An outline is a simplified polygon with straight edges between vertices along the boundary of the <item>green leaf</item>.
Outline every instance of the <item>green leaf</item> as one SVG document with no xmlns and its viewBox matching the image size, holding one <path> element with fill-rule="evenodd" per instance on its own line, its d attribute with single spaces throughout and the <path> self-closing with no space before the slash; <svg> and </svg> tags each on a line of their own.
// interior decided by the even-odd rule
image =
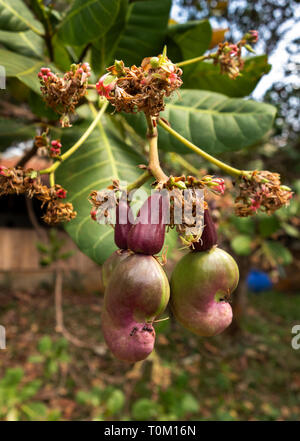
<svg viewBox="0 0 300 441">
<path fill-rule="evenodd" d="M 36 394 L 40 388 L 41 386 L 41 381 L 37 379 L 38 380 L 34 380 L 24 385 L 21 392 L 22 400 L 26 400 L 30 398 Z"/>
<path fill-rule="evenodd" d="M 207 91 L 187 90 L 182 90 L 179 97 L 168 98 L 166 110 L 160 115 L 168 120 L 174 130 L 207 152 L 213 154 L 238 150 L 252 145 L 258 141 L 271 129 L 276 111 L 276 108 L 268 104 L 243 99 L 229 98 L 227 96 Z M 159 145 L 161 149 L 181 153 L 187 153 L 191 151 L 165 130 L 159 127 Z M 127 120 L 140 135 L 144 136 L 147 127 L 142 114 L 132 115 L 125 115 Z"/>
<path fill-rule="evenodd" d="M 132 415 L 134 419 L 135 420 L 140 421 L 147 420 L 151 420 L 158 416 L 158 407 L 157 403 L 146 398 L 141 398 L 133 404 L 132 409 Z"/>
<path fill-rule="evenodd" d="M 282 227 L 283 229 L 289 236 L 298 238 L 300 235 L 299 229 L 292 225 L 284 222 L 283 224 L 282 222 Z"/>
<path fill-rule="evenodd" d="M 124 405 L 125 401 L 125 397 L 124 393 L 120 390 L 116 389 L 111 394 L 108 399 L 106 403 L 106 407 L 109 414 L 113 415 L 121 411 Z"/>
<path fill-rule="evenodd" d="M 107 129 L 105 117 L 104 122 L 100 122 L 94 132 L 82 146 L 64 163 L 57 169 L 57 181 L 68 190 L 68 201 L 73 203 L 74 207 L 78 214 L 76 218 L 65 225 L 65 229 L 81 250 L 100 265 L 116 248 L 113 241 L 113 230 L 110 226 L 98 224 L 90 218 L 91 207 L 87 199 L 92 190 L 100 190 L 111 184 L 112 179 L 130 182 L 136 179 L 142 173 L 136 166 L 144 162 L 143 158 L 136 153 L 132 148 L 123 142 L 115 131 Z M 67 144 L 62 137 L 62 145 L 68 147 L 80 137 L 83 131 L 75 127 L 72 129 L 73 140 L 69 139 Z"/>
<path fill-rule="evenodd" d="M 44 357 L 41 355 L 33 355 L 28 358 L 28 362 L 33 363 L 42 363 L 44 361 Z"/>
<path fill-rule="evenodd" d="M 35 127 L 32 125 L 25 125 L 22 123 L 15 120 L 11 119 L 0 118 L 0 151 L 5 151 L 9 147 L 16 144 L 16 142 L 20 141 L 24 141 L 34 137 L 36 133 Z"/>
<path fill-rule="evenodd" d="M 250 235 L 255 233 L 255 225 L 254 220 L 252 217 L 248 217 L 242 218 L 235 216 L 230 217 L 230 221 L 237 229 L 240 233 L 246 234 Z"/>
<path fill-rule="evenodd" d="M 289 250 L 283 245 L 279 242 L 271 241 L 266 241 L 263 246 L 264 250 L 264 251 L 269 259 L 274 261 L 278 264 L 287 265 L 293 262 L 293 257 Z"/>
<path fill-rule="evenodd" d="M 43 28 L 40 22 L 36 20 L 31 12 L 27 7 L 24 1 L 18 0 L 0 0 L 0 29 L 5 30 L 17 32 L 24 31 L 31 29 L 38 34 L 41 35 L 43 31 Z"/>
<path fill-rule="evenodd" d="M 172 32 L 172 27 L 169 33 L 173 34 L 173 39 L 178 46 L 180 47 L 183 58 L 182 61 L 188 59 L 200 56 L 205 53 L 209 46 L 211 40 L 212 34 L 212 30 L 209 21 L 205 20 L 206 21 L 194 22 L 194 26 L 190 29 L 184 32 L 176 33 Z"/>
<path fill-rule="evenodd" d="M 197 413 L 199 410 L 199 404 L 196 398 L 192 395 L 188 393 L 182 397 L 181 406 L 182 411 L 184 415 L 188 413 Z"/>
<path fill-rule="evenodd" d="M 250 254 L 252 250 L 251 247 L 252 240 L 250 236 L 244 235 L 237 235 L 231 242 L 231 246 L 234 252 L 239 255 L 246 256 Z"/>
<path fill-rule="evenodd" d="M 86 44 L 105 34 L 113 24 L 119 9 L 119 0 L 75 0 L 67 14 L 59 27 L 59 37 L 65 42 L 71 45 L 78 46 Z"/>
<path fill-rule="evenodd" d="M 38 343 L 38 350 L 43 354 L 45 354 L 51 351 L 53 344 L 52 346 L 52 341 L 50 337 L 49 336 L 45 336 L 41 338 Z"/>
<path fill-rule="evenodd" d="M 220 73 L 220 67 L 209 62 L 201 62 L 183 67 L 183 87 L 189 89 L 204 89 L 225 94 L 231 97 L 241 97 L 249 95 L 255 88 L 257 84 L 263 75 L 269 72 L 271 68 L 266 55 L 248 58 L 245 62 L 244 68 L 241 75 L 234 80 L 225 75 Z"/>
<path fill-rule="evenodd" d="M 20 383 L 24 375 L 24 372 L 22 368 L 8 368 L 6 371 L 5 375 L 1 380 L 0 382 L 1 386 L 10 387 L 14 386 L 15 387 Z"/>
<path fill-rule="evenodd" d="M 112 64 L 114 60 L 114 55 L 119 42 L 123 31 L 125 27 L 127 14 L 128 4 L 128 0 L 120 0 L 120 6 L 119 10 L 118 15 L 113 25 L 106 34 L 99 39 L 93 42 L 92 51 L 92 65 L 93 71 L 99 74 L 105 72 L 105 68 Z"/>
<path fill-rule="evenodd" d="M 52 121 L 58 120 L 59 119 L 59 115 L 46 104 L 42 97 L 33 91 L 31 89 L 29 96 L 28 103 L 30 108 L 33 113 L 41 118 L 46 118 Z"/>
<path fill-rule="evenodd" d="M 23 55 L 31 57 L 40 58 L 43 56 L 44 40 L 39 36 L 31 30 L 24 32 L 16 32 L 4 31 L 0 30 L 0 41 L 5 47 Z"/>
<path fill-rule="evenodd" d="M 260 216 L 259 221 L 259 225 L 258 225 L 261 236 L 265 238 L 270 236 L 274 233 L 280 228 L 280 224 L 278 219 L 274 216 L 270 216 L 264 215 L 266 216 Z"/>
<path fill-rule="evenodd" d="M 40 402 L 32 402 L 25 405 L 22 405 L 21 408 L 24 413 L 28 418 L 29 420 L 34 421 L 41 420 L 45 420 L 45 417 L 47 413 L 47 407 L 44 403 Z"/>
<path fill-rule="evenodd" d="M 143 58 L 159 54 L 162 50 L 163 42 L 167 32 L 167 26 L 172 0 L 146 0 L 133 3 L 130 6 L 126 25 L 117 50 L 115 56 L 118 59 L 122 59 L 126 65 L 140 64 Z"/>
<path fill-rule="evenodd" d="M 37 75 L 40 69 L 45 63 L 41 61 L 20 55 L 10 51 L 4 49 L 0 49 L 0 55 L 1 65 L 5 67 L 7 77 L 15 77 L 17 78 L 37 93 L 40 93 L 40 83 L 38 79 Z"/>
<path fill-rule="evenodd" d="M 52 43 L 54 51 L 54 62 L 57 67 L 62 71 L 64 72 L 69 70 L 70 68 L 71 62 L 70 55 L 66 48 L 65 47 L 63 42 L 59 39 L 57 33 L 52 39 Z"/>
</svg>

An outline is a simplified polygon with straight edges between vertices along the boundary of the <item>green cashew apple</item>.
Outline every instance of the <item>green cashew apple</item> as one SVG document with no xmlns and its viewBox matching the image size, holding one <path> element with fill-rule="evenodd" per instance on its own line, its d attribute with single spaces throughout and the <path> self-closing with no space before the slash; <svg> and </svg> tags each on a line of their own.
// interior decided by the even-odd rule
<svg viewBox="0 0 300 441">
<path fill-rule="evenodd" d="M 221 333 L 229 326 L 232 320 L 232 309 L 228 301 L 229 296 L 236 289 L 239 279 L 239 272 L 238 267 L 234 259 L 225 251 L 217 247 L 214 247 L 209 250 L 201 252 L 190 252 L 183 257 L 177 264 L 173 272 L 171 280 L 171 298 L 170 303 L 176 319 L 186 328 L 197 335 L 204 336 L 213 336 Z"/>
</svg>

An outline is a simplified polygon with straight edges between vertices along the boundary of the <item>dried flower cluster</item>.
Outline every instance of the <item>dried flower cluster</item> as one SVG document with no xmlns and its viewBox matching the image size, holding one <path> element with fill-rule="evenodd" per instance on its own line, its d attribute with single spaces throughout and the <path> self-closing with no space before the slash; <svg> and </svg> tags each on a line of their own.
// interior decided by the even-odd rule
<svg viewBox="0 0 300 441">
<path fill-rule="evenodd" d="M 281 185 L 280 176 L 278 173 L 272 173 L 268 171 L 252 171 L 242 177 L 239 183 L 239 188 L 240 192 L 235 201 L 235 214 L 240 217 L 246 217 L 255 214 L 260 209 L 268 214 L 272 214 L 277 210 L 288 203 L 292 197 L 293 194 L 290 188 L 285 186 Z"/>
<path fill-rule="evenodd" d="M 210 56 L 213 60 L 214 64 L 220 64 L 220 69 L 222 74 L 227 74 L 231 79 L 235 79 L 241 75 L 240 72 L 244 66 L 244 61 L 242 58 L 242 48 L 245 47 L 249 52 L 254 52 L 249 43 L 256 43 L 258 40 L 258 32 L 255 30 L 251 30 L 245 34 L 241 40 L 236 44 L 228 43 L 230 42 L 219 43 L 218 51 Z"/>
<path fill-rule="evenodd" d="M 51 158 L 55 159 L 59 159 L 60 158 L 62 145 L 59 139 L 53 140 L 51 142 L 48 136 L 48 132 L 49 130 L 48 129 L 40 135 L 36 136 L 35 139 L 35 145 L 37 146 L 38 150 L 38 154 L 42 156 L 48 156 Z"/>
<path fill-rule="evenodd" d="M 116 205 L 117 201 L 117 194 L 118 188 L 113 188 L 109 187 L 109 188 L 99 191 L 95 190 L 91 192 L 89 197 L 89 201 L 93 207 L 90 213 L 92 219 L 96 221 L 98 217 L 98 219 L 102 219 L 105 224 L 113 225 L 111 217 L 112 212 Z"/>
<path fill-rule="evenodd" d="M 71 65 L 70 71 L 66 72 L 62 77 L 52 72 L 50 68 L 42 68 L 38 75 L 41 85 L 41 89 L 44 99 L 48 105 L 50 107 L 59 114 L 62 115 L 60 120 L 62 127 L 70 127 L 69 114 L 74 113 L 76 106 L 82 97 L 86 95 L 88 80 L 91 74 L 90 71 L 90 67 L 88 63 L 81 64 L 75 64 Z"/>
<path fill-rule="evenodd" d="M 182 85 L 181 75 L 183 71 L 170 61 L 164 53 L 156 57 L 149 57 L 144 59 L 140 67 L 132 66 L 131 68 L 125 67 L 123 61 L 116 61 L 114 65 L 108 68 L 108 73 L 102 76 L 96 85 L 99 95 L 105 96 L 116 109 L 118 111 L 124 111 L 128 113 L 134 113 L 142 111 L 152 116 L 158 116 L 160 112 L 165 109 L 164 98 L 169 96 Z"/>
<path fill-rule="evenodd" d="M 195 242 L 199 241 L 203 230 L 203 211 L 208 206 L 204 198 L 204 194 L 203 190 L 207 189 L 218 195 L 223 195 L 225 190 L 225 184 L 224 179 L 215 177 L 210 175 L 206 175 L 199 179 L 193 176 L 185 176 L 175 177 L 171 176 L 164 187 L 171 191 L 170 210 L 170 229 L 175 227 L 182 241 L 185 245 L 190 246 Z M 183 213 L 181 222 L 178 222 L 178 215 L 179 211 Z"/>
<path fill-rule="evenodd" d="M 60 201 L 60 199 L 65 199 L 67 191 L 59 185 L 50 188 L 42 184 L 40 177 L 36 171 L 32 169 L 25 170 L 21 168 L 8 168 L 1 166 L 0 169 L 0 196 L 11 194 L 23 194 L 30 198 L 34 197 L 41 201 L 42 201 L 42 207 L 46 206 L 46 212 L 43 218 L 46 223 L 53 224 L 69 221 L 75 217 L 77 213 L 75 212 L 71 203 L 65 203 Z"/>
<path fill-rule="evenodd" d="M 183 189 L 194 188 L 203 189 L 207 189 L 218 195 L 223 195 L 225 191 L 225 182 L 223 178 L 218 178 L 211 175 L 206 175 L 199 179 L 193 176 L 187 176 L 181 175 L 183 176 L 177 177 L 170 176 L 164 187 L 170 189 L 177 187 Z"/>
</svg>

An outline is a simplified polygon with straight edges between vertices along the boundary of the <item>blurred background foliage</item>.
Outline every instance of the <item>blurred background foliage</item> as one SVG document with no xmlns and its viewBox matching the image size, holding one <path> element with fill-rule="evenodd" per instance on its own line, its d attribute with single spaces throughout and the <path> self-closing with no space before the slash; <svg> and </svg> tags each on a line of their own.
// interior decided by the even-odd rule
<svg viewBox="0 0 300 441">
<path fill-rule="evenodd" d="M 17 35 L 0 20 L 0 64 L 6 64 L 9 74 L 6 91 L 1 91 L 0 116 L 0 144 L 4 159 L 29 149 L 37 129 L 50 122 L 52 134 L 59 138 L 61 132 L 57 125 L 57 115 L 46 107 L 40 97 L 36 73 L 43 64 L 52 62 L 61 71 L 68 69 L 71 62 L 82 60 L 91 61 L 95 81 L 114 57 L 123 58 L 128 63 L 139 63 L 148 50 L 159 51 L 163 43 L 167 43 L 169 56 L 174 62 L 202 54 L 224 38 L 236 42 L 248 29 L 258 29 L 260 38 L 255 54 L 246 60 L 244 75 L 234 81 L 220 75 L 216 66 L 205 63 L 189 66 L 184 73 L 184 88 L 221 93 L 231 97 L 249 97 L 276 106 L 277 112 L 274 125 L 264 132 L 264 136 L 235 153 L 223 151 L 217 156 L 240 169 L 266 169 L 280 172 L 283 181 L 292 187 L 295 194 L 290 206 L 271 216 L 260 214 L 253 218 L 241 219 L 233 216 L 233 188 L 231 180 L 226 180 L 228 190 L 223 198 L 208 197 L 219 231 L 220 244 L 232 253 L 238 261 L 241 272 L 241 282 L 234 298 L 235 321 L 227 334 L 210 339 L 199 339 L 184 330 L 171 319 L 157 326 L 158 338 L 157 351 L 146 362 L 127 367 L 113 359 L 103 345 L 99 324 L 102 296 L 97 286 L 94 293 L 83 295 L 65 288 L 65 312 L 67 326 L 84 341 L 90 341 L 89 348 L 78 347 L 55 333 L 54 310 L 49 290 L 44 287 L 30 293 L 12 289 L 9 277 L 1 292 L 2 307 L 0 321 L 9 331 L 7 351 L 0 351 L 0 418 L 4 420 L 72 419 L 119 420 L 175 420 L 209 419 L 232 420 L 279 419 L 298 420 L 300 411 L 300 379 L 298 371 L 298 353 L 290 348 L 291 328 L 299 319 L 300 212 L 299 37 L 300 1 L 274 0 L 245 1 L 189 0 L 122 1 L 114 27 L 87 42 L 88 35 L 77 26 L 80 44 L 75 44 L 68 25 L 53 37 L 50 50 L 37 34 L 19 27 Z M 118 160 L 124 162 L 128 171 L 134 178 L 134 168 L 146 151 L 146 146 L 140 135 L 144 133 L 144 126 L 118 115 L 107 114 L 104 126 L 110 140 L 118 151 Z M 168 146 L 161 154 L 163 165 L 169 173 L 180 174 L 214 173 L 220 177 L 218 170 L 193 155 L 176 153 Z M 48 31 L 63 21 L 66 8 L 72 1 L 59 0 L 55 1 L 24 0 Z M 38 243 L 43 266 L 68 256 L 61 247 L 54 231 L 50 232 L 47 244 Z M 73 129 L 64 134 L 63 143 L 66 148 L 79 137 L 93 114 L 84 102 L 79 108 Z M 90 253 L 92 241 L 100 235 L 96 225 L 88 223 L 76 243 L 97 262 L 98 255 Z M 70 182 L 70 176 L 78 172 L 75 155 L 67 168 L 61 167 L 59 177 L 75 195 L 81 192 L 82 182 Z M 15 214 L 17 201 L 11 198 L 1 205 Z M 276 291 L 265 292 L 267 286 L 256 273 L 263 273 Z M 99 252 L 110 254 L 109 241 L 99 241 Z M 95 133 L 86 148 L 98 148 L 100 135 Z M 169 255 L 170 269 L 181 254 L 175 250 Z M 89 208 L 84 194 L 81 198 L 84 216 L 88 216 Z M 78 236 L 75 222 L 66 229 L 72 237 Z M 134 10 L 133 21 L 124 20 L 128 6 Z M 90 180 L 92 163 L 81 164 Z M 142 24 L 142 32 L 135 33 L 137 16 Z M 174 237 L 169 239 L 170 251 L 175 244 Z M 125 154 L 133 146 L 129 160 Z M 40 217 L 40 207 L 35 207 L 36 214 Z M 181 125 L 178 119 L 171 124 Z"/>
</svg>

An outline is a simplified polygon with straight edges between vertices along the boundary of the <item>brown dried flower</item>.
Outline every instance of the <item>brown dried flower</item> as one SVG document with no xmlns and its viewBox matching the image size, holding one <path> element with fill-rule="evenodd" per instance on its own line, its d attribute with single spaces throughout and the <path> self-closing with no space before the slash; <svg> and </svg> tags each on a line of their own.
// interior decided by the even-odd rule
<svg viewBox="0 0 300 441">
<path fill-rule="evenodd" d="M 76 105 L 79 103 L 80 99 L 86 95 L 88 80 L 91 74 L 89 65 L 88 63 L 71 65 L 70 71 L 66 72 L 63 77 L 53 73 L 50 68 L 42 68 L 38 74 L 41 84 L 41 91 L 46 102 L 53 110 L 62 116 L 60 120 L 62 127 L 70 127 L 69 114 L 74 113 Z"/>
<path fill-rule="evenodd" d="M 289 187 L 281 185 L 280 176 L 278 173 L 274 173 L 267 171 L 254 171 L 242 176 L 242 177 L 239 183 L 240 194 L 235 198 L 235 214 L 240 217 L 246 217 L 255 214 L 260 209 L 268 214 L 272 214 L 281 207 L 287 205 L 292 197 L 293 193 Z"/>
<path fill-rule="evenodd" d="M 115 64 L 107 69 L 108 73 L 102 76 L 96 85 L 99 95 L 106 97 L 118 112 L 123 111 L 130 113 L 134 113 L 142 111 L 152 116 L 158 116 L 161 111 L 165 109 L 164 98 L 169 96 L 182 85 L 181 74 L 182 76 L 182 70 L 170 61 L 164 53 L 156 57 L 148 57 L 143 60 L 140 67 L 132 66 L 131 68 L 125 67 L 123 61 L 116 61 Z"/>
<path fill-rule="evenodd" d="M 46 223 L 51 224 L 56 224 L 62 222 L 67 222 L 71 220 L 76 217 L 77 213 L 74 211 L 73 206 L 71 203 L 65 203 L 61 202 L 56 199 L 53 199 L 48 203 L 45 215 L 44 214 L 43 219 Z"/>
<path fill-rule="evenodd" d="M 50 188 L 45 185 L 43 185 L 37 171 L 30 169 L 25 170 L 22 168 L 8 168 L 1 166 L 0 169 L 0 196 L 10 194 L 23 194 L 27 197 L 31 198 L 35 197 L 42 202 L 42 207 L 46 206 L 46 213 L 42 218 L 48 223 L 56 223 L 68 221 L 76 217 L 76 214 L 71 203 L 62 203 L 60 200 L 66 197 L 66 190 L 59 185 Z"/>
<path fill-rule="evenodd" d="M 214 57 L 214 64 L 220 64 L 220 69 L 222 74 L 226 74 L 232 79 L 236 79 L 240 75 L 240 71 L 244 68 L 244 62 L 242 58 L 241 53 L 242 44 L 231 44 L 226 42 L 224 43 L 219 43 L 218 51 Z"/>
</svg>

